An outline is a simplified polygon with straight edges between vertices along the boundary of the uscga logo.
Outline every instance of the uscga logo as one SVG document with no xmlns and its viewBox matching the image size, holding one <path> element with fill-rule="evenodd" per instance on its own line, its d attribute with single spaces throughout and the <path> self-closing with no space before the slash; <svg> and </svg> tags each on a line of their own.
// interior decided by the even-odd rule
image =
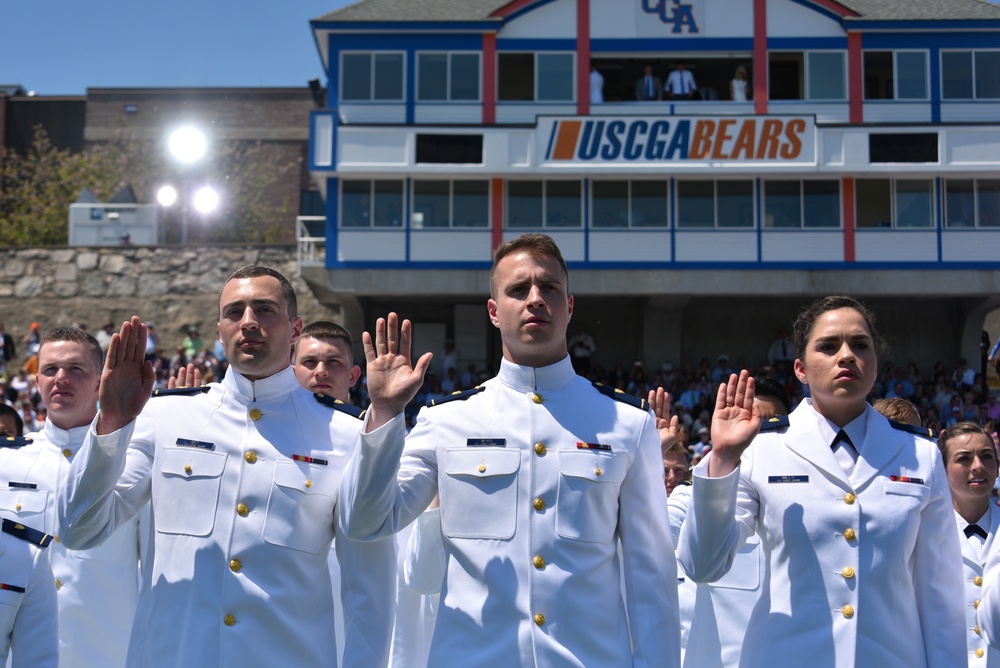
<svg viewBox="0 0 1000 668">
<path fill-rule="evenodd" d="M 673 117 L 669 119 L 659 118 L 574 118 L 554 119 L 547 138 L 547 147 L 544 159 L 551 162 L 622 162 L 629 163 L 677 161 L 800 162 L 812 160 L 811 151 L 803 151 L 814 130 L 812 119 L 801 117 Z"/>
<path fill-rule="evenodd" d="M 697 34 L 699 29 L 694 16 L 692 4 L 683 3 L 679 0 L 641 0 L 642 10 L 647 13 L 657 15 L 662 23 L 672 25 L 672 33 L 677 34 L 686 33 Z"/>
</svg>

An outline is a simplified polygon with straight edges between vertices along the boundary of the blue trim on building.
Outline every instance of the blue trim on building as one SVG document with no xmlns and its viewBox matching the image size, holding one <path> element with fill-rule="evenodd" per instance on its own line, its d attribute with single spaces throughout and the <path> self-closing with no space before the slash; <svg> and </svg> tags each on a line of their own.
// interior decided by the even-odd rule
<svg viewBox="0 0 1000 668">
<path fill-rule="evenodd" d="M 929 84 L 929 92 L 931 103 L 931 122 L 938 124 L 941 122 L 941 82 L 940 51 L 936 48 L 932 48 L 929 54 L 929 66 L 928 70 Z"/>
<path fill-rule="evenodd" d="M 725 270 L 744 271 L 749 270 L 838 271 L 874 270 L 883 271 L 900 270 L 904 271 L 921 270 L 1000 270 L 1000 261 L 991 263 L 981 262 L 968 263 L 954 262 L 947 263 L 917 262 L 856 262 L 852 263 L 836 262 L 764 262 L 589 262 L 567 261 L 568 268 L 575 270 Z M 489 270 L 492 265 L 491 261 L 442 263 L 438 262 L 378 262 L 372 261 L 346 262 L 330 264 L 331 252 L 328 244 L 326 268 L 335 269 L 412 269 L 434 271 L 459 270 Z"/>
<path fill-rule="evenodd" d="M 739 51 L 753 52 L 753 38 L 689 38 L 681 37 L 672 39 L 656 38 L 614 39 L 608 38 L 591 40 L 591 53 L 651 51 L 668 53 L 681 51 L 687 54 L 696 52 Z"/>
<path fill-rule="evenodd" d="M 763 178 L 754 179 L 755 196 L 756 221 L 764 221 L 763 200 Z M 757 256 L 757 262 L 760 263 L 763 261 L 762 253 L 763 239 L 763 225 L 756 225 L 756 232 Z"/>
<path fill-rule="evenodd" d="M 495 32 L 501 29 L 503 23 L 499 20 L 487 21 L 428 21 L 424 22 L 414 21 L 407 22 L 385 21 L 377 21 L 309 22 L 313 30 L 330 31 L 334 34 L 347 34 L 361 32 L 377 32 L 381 35 L 390 35 L 394 32 L 430 31 L 447 33 L 462 32 Z"/>
<path fill-rule="evenodd" d="M 770 50 L 798 50 L 802 51 L 825 50 L 846 50 L 848 47 L 848 40 L 846 36 L 844 37 L 814 37 L 810 38 L 788 37 L 767 37 L 767 48 Z"/>
<path fill-rule="evenodd" d="M 507 51 L 576 51 L 577 43 L 576 39 L 533 39 L 497 38 L 496 52 Z"/>
<path fill-rule="evenodd" d="M 845 29 L 853 31 L 910 31 L 914 32 L 933 31 L 946 31 L 951 33 L 964 30 L 973 30 L 979 33 L 984 30 L 1000 30 L 1000 20 L 983 19 L 949 20 L 907 20 L 885 21 L 865 20 L 852 20 L 844 23 Z"/>
<path fill-rule="evenodd" d="M 338 141 L 339 117 L 335 111 L 325 109 L 310 112 L 310 133 L 308 147 L 308 162 L 310 171 L 319 172 L 332 172 L 336 171 L 336 148 Z M 320 116 L 330 116 L 332 121 L 331 150 L 331 164 L 328 166 L 318 166 L 315 161 L 316 147 L 315 119 Z"/>
<path fill-rule="evenodd" d="M 935 223 L 936 227 L 938 263 L 942 263 L 943 253 L 943 244 L 944 218 L 943 195 L 943 182 L 941 177 L 935 177 L 934 181 L 935 185 L 936 212 L 935 213 L 936 218 Z"/>
<path fill-rule="evenodd" d="M 583 209 L 583 222 L 584 228 L 587 232 L 584 239 L 584 257 L 590 262 L 590 236 L 589 232 L 593 229 L 590 217 L 590 188 L 591 178 L 583 178 L 582 183 Z"/>
<path fill-rule="evenodd" d="M 408 265 L 411 260 L 412 219 L 411 206 L 412 208 L 412 192 L 413 178 L 406 178 L 404 182 L 404 189 L 403 194 L 404 200 L 403 204 L 404 208 L 403 214 L 404 222 L 404 227 L 406 231 L 405 250 L 405 255 Z"/>
<path fill-rule="evenodd" d="M 339 178 L 330 176 L 327 180 L 326 197 L 326 219 L 325 267 L 331 267 L 337 265 L 339 235 L 338 237 L 339 211 Z"/>
</svg>

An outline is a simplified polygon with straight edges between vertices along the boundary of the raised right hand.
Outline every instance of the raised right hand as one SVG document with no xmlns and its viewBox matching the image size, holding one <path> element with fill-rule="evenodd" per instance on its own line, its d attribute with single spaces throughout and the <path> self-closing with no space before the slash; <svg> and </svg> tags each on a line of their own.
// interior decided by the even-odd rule
<svg viewBox="0 0 1000 668">
<path fill-rule="evenodd" d="M 744 368 L 739 375 L 731 374 L 728 383 L 720 384 L 711 425 L 712 446 L 711 455 L 708 459 L 708 477 L 721 477 L 727 475 L 737 468 L 742 454 L 758 433 L 762 419 L 755 401 L 755 391 L 754 380 Z"/>
<path fill-rule="evenodd" d="M 415 396 L 421 385 L 432 356 L 429 352 L 420 357 L 415 366 L 411 365 L 412 326 L 409 320 L 404 320 L 399 325 L 397 313 L 391 312 L 386 319 L 378 318 L 374 344 L 368 331 L 363 333 L 363 344 L 367 366 L 366 370 L 368 390 L 371 401 L 368 411 L 367 430 L 371 431 L 388 422 L 405 408 L 406 404 Z"/>
<path fill-rule="evenodd" d="M 136 315 L 123 324 L 120 331 L 112 336 L 101 377 L 99 392 L 100 409 L 97 422 L 97 434 L 107 434 L 121 429 L 138 415 L 151 395 L 155 380 L 155 374 L 152 363 L 144 360 L 147 335 L 147 330 Z"/>
</svg>

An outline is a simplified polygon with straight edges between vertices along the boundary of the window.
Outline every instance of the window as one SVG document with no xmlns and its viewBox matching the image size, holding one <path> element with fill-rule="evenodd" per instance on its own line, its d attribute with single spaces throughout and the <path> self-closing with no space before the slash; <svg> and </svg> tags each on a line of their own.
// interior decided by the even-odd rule
<svg viewBox="0 0 1000 668">
<path fill-rule="evenodd" d="M 942 98 L 951 100 L 1000 99 L 1000 51 L 956 51 L 941 53 L 942 76 Z"/>
<path fill-rule="evenodd" d="M 351 102 L 382 101 L 403 101 L 403 53 L 343 53 L 341 64 L 341 100 Z"/>
<path fill-rule="evenodd" d="M 769 54 L 769 99 L 774 100 L 846 100 L 846 64 L 845 53 L 840 51 L 826 52 L 773 52 Z"/>
<path fill-rule="evenodd" d="M 679 228 L 752 228 L 754 224 L 754 211 L 753 182 L 749 180 L 743 181 L 708 181 L 678 180 L 677 185 L 677 224 Z"/>
<path fill-rule="evenodd" d="M 498 100 L 506 101 L 572 102 L 575 98 L 574 54 L 568 53 L 500 53 L 498 59 Z"/>
<path fill-rule="evenodd" d="M 592 226 L 596 228 L 635 228 L 668 227 L 667 181 L 622 181 L 592 181 Z"/>
<path fill-rule="evenodd" d="M 864 97 L 868 100 L 884 99 L 919 100 L 928 99 L 928 69 L 926 51 L 865 51 L 864 56 Z"/>
<path fill-rule="evenodd" d="M 856 212 L 858 228 L 928 228 L 933 226 L 933 181 L 924 179 L 857 179 L 856 184 Z"/>
<path fill-rule="evenodd" d="M 806 180 L 802 181 L 764 181 L 764 227 L 769 228 L 837 228 L 841 226 L 840 195 L 839 182 L 835 180 Z"/>
<path fill-rule="evenodd" d="M 480 57 L 478 53 L 422 53 L 417 56 L 418 71 L 417 76 L 417 100 L 424 102 L 446 101 L 455 102 L 472 102 L 480 100 Z"/>
<path fill-rule="evenodd" d="M 580 181 L 510 181 L 507 185 L 507 227 L 582 227 L 582 187 Z"/>
<path fill-rule="evenodd" d="M 487 181 L 440 181 L 418 180 L 413 182 L 413 208 L 412 227 L 417 228 L 480 227 L 489 227 L 489 187 Z"/>
<path fill-rule="evenodd" d="M 1000 227 L 1000 179 L 948 179 L 945 184 L 945 223 L 948 228 L 974 227 L 985 228 L 993 228 Z"/>
<path fill-rule="evenodd" d="M 341 206 L 340 227 L 401 227 L 403 220 L 403 181 L 369 180 L 343 180 L 341 186 Z"/>
</svg>

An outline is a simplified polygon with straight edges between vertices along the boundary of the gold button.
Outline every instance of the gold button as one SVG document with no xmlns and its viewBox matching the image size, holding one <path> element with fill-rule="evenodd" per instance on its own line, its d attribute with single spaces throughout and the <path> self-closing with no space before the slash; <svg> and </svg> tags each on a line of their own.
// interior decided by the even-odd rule
<svg viewBox="0 0 1000 668">
<path fill-rule="evenodd" d="M 973 630 L 976 635 L 979 636 L 981 635 L 981 631 L 977 624 L 976 626 L 973 627 Z"/>
<path fill-rule="evenodd" d="M 248 506 L 244 503 L 239 503 L 236 508 L 237 512 L 240 516 L 245 517 L 248 515 L 249 510 Z"/>
<path fill-rule="evenodd" d="M 69 448 L 65 448 L 64 450 L 63 448 L 62 454 L 67 458 L 71 457 L 72 456 L 72 452 Z"/>
<path fill-rule="evenodd" d="M 843 498 L 845 503 L 848 505 L 853 505 L 857 497 L 852 493 L 847 493 Z"/>
<path fill-rule="evenodd" d="M 256 463 L 257 459 L 257 454 L 253 451 L 248 451 L 245 455 L 245 461 L 250 464 Z"/>
<path fill-rule="evenodd" d="M 15 506 L 15 510 L 20 511 L 22 507 L 23 506 L 19 503 L 18 502 Z"/>
<path fill-rule="evenodd" d="M 307 488 L 311 488 L 313 484 L 311 480 L 306 480 L 304 484 L 305 487 Z"/>
<path fill-rule="evenodd" d="M 256 408 L 250 410 L 249 415 L 252 421 L 257 421 L 261 418 L 262 414 L 260 410 Z"/>
<path fill-rule="evenodd" d="M 854 569 L 851 567 L 844 567 L 841 572 L 841 575 L 846 579 L 850 579 L 854 577 L 855 573 Z"/>
<path fill-rule="evenodd" d="M 232 559 L 229 563 L 230 569 L 234 572 L 240 572 L 242 565 L 240 559 Z"/>
<path fill-rule="evenodd" d="M 983 657 L 985 653 L 983 649 L 982 648 L 978 648 L 975 650 L 975 654 L 977 658 L 981 658 Z"/>
<path fill-rule="evenodd" d="M 546 454 L 547 449 L 544 443 L 539 442 L 534 445 L 534 450 L 537 455 L 542 456 Z"/>
<path fill-rule="evenodd" d="M 973 604 L 975 609 L 979 609 L 978 608 L 980 604 L 980 600 L 977 599 Z"/>
<path fill-rule="evenodd" d="M 981 576 L 976 576 L 973 581 L 974 585 L 978 587 L 982 587 L 983 580 Z"/>
<path fill-rule="evenodd" d="M 185 464 L 184 469 L 185 473 L 190 474 L 192 473 L 192 466 L 189 464 Z"/>
<path fill-rule="evenodd" d="M 850 605 L 846 605 L 841 609 L 842 614 L 845 618 L 849 619 L 853 617 L 855 612 L 854 607 Z"/>
<path fill-rule="evenodd" d="M 544 500 L 540 498 L 536 498 L 533 503 L 534 510 L 540 511 L 545 510 L 546 505 Z"/>
<path fill-rule="evenodd" d="M 546 563 L 544 559 L 540 556 L 535 556 L 532 561 L 533 564 L 536 569 L 542 569 Z"/>
<path fill-rule="evenodd" d="M 478 471 L 483 474 L 486 470 L 486 468 L 485 464 L 480 464 L 478 467 Z"/>
<path fill-rule="evenodd" d="M 849 541 L 855 540 L 856 536 L 856 532 L 851 528 L 849 528 L 844 531 L 844 538 Z"/>
<path fill-rule="evenodd" d="M 597 467 L 596 469 L 595 467 L 595 474 L 598 476 L 602 476 L 603 474 L 603 472 L 601 468 Z"/>
<path fill-rule="evenodd" d="M 60 537 L 57 535 L 55 535 L 54 538 L 55 542 L 59 543 L 60 541 L 61 543 Z"/>
<path fill-rule="evenodd" d="M 55 578 L 55 585 L 57 590 L 61 589 L 62 585 L 62 581 L 57 578 L 56 580 Z"/>
<path fill-rule="evenodd" d="M 231 614 L 227 614 L 224 618 L 224 622 L 227 626 L 231 626 L 235 625 L 236 621 L 235 616 Z"/>
<path fill-rule="evenodd" d="M 537 393 L 533 393 L 531 397 L 533 402 L 537 404 L 541 404 L 543 401 L 543 399 L 541 395 Z"/>
<path fill-rule="evenodd" d="M 534 622 L 539 626 L 543 626 L 545 623 L 545 616 L 539 613 L 534 616 Z"/>
</svg>

